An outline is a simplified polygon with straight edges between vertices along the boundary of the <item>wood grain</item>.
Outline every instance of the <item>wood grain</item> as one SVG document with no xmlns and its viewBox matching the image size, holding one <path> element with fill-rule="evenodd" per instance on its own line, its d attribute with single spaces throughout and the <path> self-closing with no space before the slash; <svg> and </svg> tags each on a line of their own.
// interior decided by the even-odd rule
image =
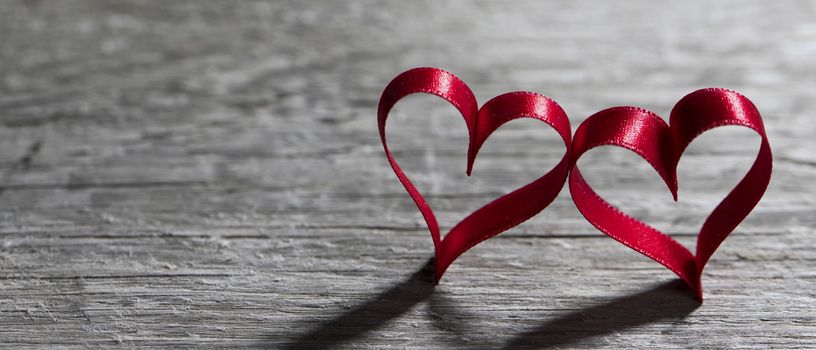
<svg viewBox="0 0 816 350">
<path fill-rule="evenodd" d="M 812 188 L 816 171 L 816 102 L 816 6 L 809 1 L 745 2 L 636 2 L 342 1 L 208 2 L 186 1 L 4 1 L 0 6 L 0 345 L 9 348 L 406 348 L 816 348 L 816 194 Z M 544 213 L 462 255 L 434 289 L 427 270 L 433 247 L 421 217 L 386 163 L 376 131 L 375 110 L 381 89 L 399 72 L 414 66 L 437 66 L 450 70 L 470 84 L 481 102 L 504 91 L 531 90 L 550 96 L 563 106 L 575 127 L 592 112 L 614 105 L 641 105 L 664 116 L 684 94 L 701 87 L 718 86 L 739 90 L 755 102 L 764 116 L 775 157 L 773 180 L 762 202 L 713 257 L 703 276 L 706 301 L 700 306 L 668 270 L 599 233 L 578 214 L 565 190 Z M 389 126 L 394 154 L 436 210 L 442 226 L 447 229 L 473 209 L 547 171 L 564 151 L 553 132 L 534 123 L 514 122 L 499 130 L 480 153 L 472 178 L 464 176 L 466 132 L 454 109 L 437 99 L 416 96 L 398 104 Z M 704 135 L 682 158 L 678 204 L 640 158 L 614 149 L 589 152 L 581 169 L 599 192 L 626 211 L 670 233 L 691 248 L 704 217 L 748 168 L 757 148 L 757 138 L 737 128 Z"/>
</svg>

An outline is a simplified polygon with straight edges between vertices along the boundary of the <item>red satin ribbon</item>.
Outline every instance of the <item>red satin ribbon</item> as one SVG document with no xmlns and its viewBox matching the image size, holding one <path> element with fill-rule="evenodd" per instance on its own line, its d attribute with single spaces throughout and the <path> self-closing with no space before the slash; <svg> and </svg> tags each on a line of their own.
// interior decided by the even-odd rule
<svg viewBox="0 0 816 350">
<path fill-rule="evenodd" d="M 513 92 L 494 97 L 479 109 L 474 95 L 464 82 L 448 72 L 434 68 L 417 68 L 402 73 L 389 83 L 382 94 L 378 109 L 378 126 L 381 140 L 388 160 L 399 179 L 409 193 L 425 219 L 435 245 L 436 265 L 435 279 L 437 283 L 449 265 L 460 255 L 477 244 L 517 225 L 540 212 L 554 200 L 566 181 L 569 164 L 569 150 L 571 131 L 569 121 L 565 113 L 558 104 L 545 96 L 529 92 Z M 493 201 L 472 213 L 452 228 L 448 234 L 441 238 L 438 224 L 431 208 L 402 170 L 388 149 L 385 133 L 386 118 L 394 104 L 407 95 L 420 92 L 436 95 L 446 100 L 458 109 L 464 119 L 469 132 L 469 144 L 466 174 L 470 175 L 478 151 L 491 133 L 508 121 L 520 118 L 533 118 L 549 124 L 561 135 L 567 149 L 561 161 L 545 175 L 524 186 Z"/>
<path fill-rule="evenodd" d="M 668 126 L 658 115 L 641 108 L 629 107 L 615 107 L 596 113 L 583 122 L 576 131 L 572 145 L 571 169 L 569 185 L 573 200 L 580 211 L 594 226 L 609 236 L 662 264 L 675 273 L 691 287 L 698 299 L 702 301 L 701 274 L 707 261 L 723 241 L 749 213 L 761 198 L 770 180 L 772 165 L 772 155 L 760 114 L 750 100 L 738 93 L 725 89 L 711 88 L 696 91 L 684 97 L 673 108 Z M 584 180 L 575 164 L 580 156 L 591 148 L 603 145 L 615 145 L 631 150 L 649 162 L 665 181 L 676 201 L 677 197 L 676 167 L 683 152 L 693 139 L 707 130 L 726 125 L 736 125 L 750 128 L 761 136 L 761 146 L 755 162 L 741 181 L 721 202 L 707 218 L 698 235 L 696 254 L 692 253 L 669 236 L 623 213 L 598 196 Z"/>
<path fill-rule="evenodd" d="M 570 191 L 575 204 L 588 221 L 607 235 L 662 264 L 675 273 L 691 287 L 698 299 L 702 300 L 701 274 L 706 263 L 717 248 L 758 203 L 770 181 L 772 156 L 760 114 L 748 99 L 736 92 L 717 88 L 698 90 L 682 98 L 672 110 L 669 125 L 651 111 L 635 107 L 614 107 L 594 114 L 581 124 L 571 143 L 569 120 L 558 104 L 544 96 L 528 92 L 513 92 L 493 98 L 479 109 L 475 97 L 466 84 L 450 73 L 434 68 L 416 68 L 400 74 L 383 90 L 378 109 L 378 123 L 381 140 L 389 163 L 425 218 L 435 246 L 437 283 L 451 262 L 475 245 L 521 223 L 541 211 L 554 200 L 569 175 Z M 396 162 L 388 148 L 385 135 L 385 122 L 391 108 L 404 96 L 419 92 L 437 95 L 456 107 L 464 119 L 469 132 L 467 171 L 470 175 L 478 151 L 491 133 L 508 121 L 525 117 L 541 120 L 557 130 L 567 147 L 564 157 L 556 166 L 543 176 L 520 188 L 495 200 L 474 212 L 460 222 L 442 239 L 436 219 L 430 207 Z M 620 146 L 635 152 L 651 164 L 667 185 L 675 200 L 677 196 L 676 167 L 683 152 L 695 137 L 708 130 L 725 125 L 745 126 L 758 133 L 762 139 L 758 156 L 747 174 L 710 214 L 699 233 L 695 255 L 669 236 L 625 214 L 598 196 L 586 182 L 575 164 L 580 156 L 589 149 L 604 145 Z"/>
</svg>

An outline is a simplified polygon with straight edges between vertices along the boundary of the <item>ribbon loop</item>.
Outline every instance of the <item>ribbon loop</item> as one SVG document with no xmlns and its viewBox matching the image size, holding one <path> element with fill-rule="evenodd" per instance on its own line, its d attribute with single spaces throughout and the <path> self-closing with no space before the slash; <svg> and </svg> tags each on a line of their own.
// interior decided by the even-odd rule
<svg viewBox="0 0 816 350">
<path fill-rule="evenodd" d="M 517 92 L 501 95 L 489 101 L 480 110 L 473 94 L 466 84 L 452 74 L 436 68 L 417 68 L 405 72 L 396 77 L 384 90 L 378 108 L 378 123 L 380 136 L 388 161 L 424 217 L 435 245 L 436 265 L 435 280 L 439 281 L 447 268 L 458 256 L 477 244 L 517 225 L 540 212 L 554 200 L 566 181 L 568 167 L 571 130 L 567 116 L 558 104 L 543 95 L 527 92 Z M 492 132 L 510 120 L 526 117 L 540 120 L 555 128 L 564 141 L 566 151 L 561 161 L 549 172 L 528 184 L 491 202 L 472 213 L 453 227 L 442 240 L 436 219 L 429 205 L 401 169 L 388 148 L 385 135 L 385 123 L 389 112 L 396 102 L 407 95 L 420 92 L 436 95 L 446 100 L 458 109 L 465 121 L 469 132 L 467 172 L 470 176 L 478 151 Z"/>
<path fill-rule="evenodd" d="M 387 145 L 385 131 L 386 119 L 391 109 L 401 98 L 414 93 L 426 93 L 439 96 L 456 107 L 462 115 L 470 132 L 478 112 L 476 99 L 472 92 L 467 85 L 455 76 L 443 70 L 432 68 L 416 68 L 405 72 L 394 78 L 386 87 L 381 96 L 378 107 L 378 127 L 381 140 L 389 163 L 400 181 L 408 192 L 422 214 L 431 233 L 436 251 L 440 250 L 441 242 L 438 224 L 431 208 L 398 164 L 389 150 Z"/>
<path fill-rule="evenodd" d="M 704 223 L 699 234 L 696 250 L 696 262 L 700 273 L 714 252 L 724 240 L 753 209 L 762 197 L 770 181 L 772 170 L 772 154 L 760 113 L 751 101 L 737 92 L 720 88 L 709 88 L 693 92 L 681 99 L 672 110 L 670 120 L 676 151 L 675 158 L 679 161 L 683 151 L 697 136 L 713 128 L 730 125 L 747 127 L 755 131 L 761 138 L 760 150 L 752 166 L 736 186 L 717 206 Z"/>
<path fill-rule="evenodd" d="M 675 240 L 652 227 L 622 212 L 600 197 L 583 178 L 577 166 L 577 161 L 583 153 L 592 148 L 605 145 L 614 145 L 633 151 L 649 162 L 662 178 L 676 199 L 676 180 L 672 158 L 672 146 L 669 127 L 659 116 L 645 109 L 633 107 L 613 107 L 594 114 L 587 119 L 578 127 L 573 142 L 572 168 L 569 179 L 570 192 L 578 209 L 590 223 L 610 237 L 664 265 L 693 287 L 696 271 L 694 258 L 689 251 Z"/>
<path fill-rule="evenodd" d="M 710 88 L 696 91 L 684 97 L 673 108 L 668 126 L 654 113 L 635 107 L 616 107 L 596 113 L 579 126 L 573 141 L 572 167 L 569 179 L 569 185 L 573 200 L 581 213 L 597 228 L 609 236 L 662 264 L 679 276 L 695 293 L 698 299 L 702 301 L 701 275 L 706 263 L 724 240 L 751 211 L 763 195 L 770 181 L 772 162 L 771 152 L 760 114 L 751 101 L 738 93 L 721 88 Z M 731 192 L 723 199 L 707 218 L 698 235 L 696 254 L 692 253 L 669 236 L 623 213 L 596 194 L 582 177 L 576 163 L 581 154 L 594 147 L 604 145 L 616 145 L 633 151 L 649 162 L 665 181 L 676 200 L 677 196 L 676 167 L 683 152 L 693 139 L 709 129 L 728 125 L 748 126 L 762 137 L 759 153 L 750 170 Z"/>
</svg>

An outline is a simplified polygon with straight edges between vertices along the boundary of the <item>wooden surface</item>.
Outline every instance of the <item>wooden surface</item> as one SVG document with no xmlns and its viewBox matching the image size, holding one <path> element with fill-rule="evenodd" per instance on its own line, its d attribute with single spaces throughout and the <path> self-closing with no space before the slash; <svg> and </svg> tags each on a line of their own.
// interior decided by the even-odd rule
<svg viewBox="0 0 816 350">
<path fill-rule="evenodd" d="M 816 348 L 816 197 L 813 182 L 816 171 L 816 3 L 804 1 L 708 2 L 370 1 L 190 2 L 3 1 L 0 5 L 0 345 L 9 348 L 363 348 Z M 762 202 L 716 253 L 703 274 L 706 301 L 700 306 L 669 270 L 599 233 L 576 212 L 566 189 L 544 213 L 462 255 L 434 289 L 425 268 L 434 249 L 422 219 L 387 164 L 376 133 L 375 108 L 382 88 L 398 73 L 415 65 L 447 68 L 469 83 L 481 102 L 503 91 L 532 90 L 552 97 L 568 111 L 574 128 L 591 113 L 613 105 L 640 105 L 663 115 L 685 94 L 701 87 L 722 86 L 744 92 L 762 111 L 775 155 L 773 180 Z M 499 131 L 482 150 L 471 178 L 464 176 L 466 132 L 454 109 L 437 99 L 417 96 L 399 104 L 388 127 L 396 157 L 428 197 L 445 229 L 482 204 L 544 173 L 564 152 L 553 132 L 533 122 L 515 121 Z M 680 162 L 680 203 L 676 203 L 641 159 L 620 150 L 596 150 L 587 155 L 581 169 L 599 192 L 628 212 L 670 233 L 691 248 L 704 217 L 747 169 L 757 150 L 758 138 L 739 129 L 705 134 Z"/>
</svg>

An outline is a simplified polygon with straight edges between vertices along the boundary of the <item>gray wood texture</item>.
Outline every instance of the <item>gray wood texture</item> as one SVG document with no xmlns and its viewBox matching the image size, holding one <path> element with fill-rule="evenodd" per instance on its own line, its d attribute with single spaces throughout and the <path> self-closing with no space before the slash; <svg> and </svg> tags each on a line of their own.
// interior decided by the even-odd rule
<svg viewBox="0 0 816 350">
<path fill-rule="evenodd" d="M 694 2 L 283 1 L 273 2 L 127 1 L 1 1 L 0 5 L 0 346 L 7 348 L 396 348 L 816 348 L 816 194 L 812 185 L 816 171 L 816 3 L 810 1 Z M 640 105 L 665 116 L 678 99 L 699 87 L 722 86 L 743 92 L 762 110 L 775 156 L 773 180 L 762 202 L 716 253 L 703 274 L 706 301 L 700 306 L 669 270 L 597 232 L 575 209 L 566 190 L 539 216 L 469 251 L 453 264 L 438 287 L 431 284 L 427 266 L 433 247 L 424 222 L 385 160 L 376 130 L 375 109 L 381 90 L 396 74 L 414 66 L 438 66 L 456 73 L 472 87 L 481 102 L 504 91 L 531 90 L 550 96 L 563 106 L 575 127 L 592 112 L 615 105 Z M 534 122 L 517 121 L 498 131 L 481 152 L 472 177 L 464 176 L 466 134 L 459 115 L 441 100 L 420 96 L 399 103 L 389 124 L 391 148 L 436 211 L 444 229 L 486 202 L 544 173 L 564 152 L 554 132 Z M 620 150 L 596 149 L 580 164 L 590 183 L 613 203 L 692 247 L 703 218 L 739 179 L 755 156 L 758 138 L 738 128 L 705 134 L 686 154 L 680 164 L 680 200 L 677 204 L 641 159 Z"/>
</svg>

